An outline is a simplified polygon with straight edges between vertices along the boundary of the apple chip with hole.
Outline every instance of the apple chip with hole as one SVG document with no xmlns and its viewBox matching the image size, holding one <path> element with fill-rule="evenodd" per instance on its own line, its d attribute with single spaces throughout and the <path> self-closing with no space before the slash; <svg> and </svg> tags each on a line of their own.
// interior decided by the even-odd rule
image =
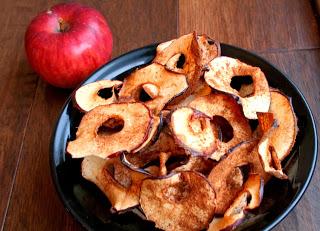
<svg viewBox="0 0 320 231">
<path fill-rule="evenodd" d="M 169 101 L 181 94 L 188 88 L 188 84 L 185 75 L 171 72 L 166 70 L 164 67 L 158 64 L 151 64 L 135 71 L 125 78 L 123 85 L 119 93 L 119 100 L 123 102 L 137 102 L 141 101 L 145 103 L 155 114 L 159 113 Z"/>
<path fill-rule="evenodd" d="M 257 119 L 256 112 L 268 112 L 270 104 L 270 95 L 268 83 L 264 74 L 259 67 L 254 67 L 233 58 L 223 56 L 213 59 L 209 64 L 209 71 L 205 73 L 205 80 L 211 87 L 217 90 L 231 94 L 239 98 L 243 108 L 244 114 L 248 119 Z M 252 90 L 252 92 L 248 91 Z"/>
<path fill-rule="evenodd" d="M 139 199 L 140 191 L 142 180 L 149 176 L 148 175 L 131 170 L 122 164 L 119 158 L 106 159 L 102 159 L 98 157 L 94 156 L 88 156 L 83 159 L 81 167 L 82 176 L 89 181 L 93 182 L 108 198 L 111 203 L 113 208 L 117 211 L 125 210 L 132 207 L 139 205 Z"/>
<path fill-rule="evenodd" d="M 186 171 L 167 176 L 166 178 L 152 179 L 145 179 L 142 184 L 140 195 L 140 203 L 144 213 L 148 220 L 155 222 L 156 227 L 165 230 L 172 230 L 176 231 L 181 230 L 201 230 L 207 228 L 214 214 L 215 208 L 215 195 L 214 191 L 204 176 L 196 172 Z"/>
<path fill-rule="evenodd" d="M 74 102 L 79 109 L 84 112 L 87 112 L 91 110 L 97 106 L 110 104 L 113 103 L 117 102 L 117 98 L 114 90 L 115 88 L 119 88 L 122 84 L 122 82 L 117 80 L 102 80 L 96 82 L 90 83 L 81 87 L 77 89 L 74 95 Z"/>
<path fill-rule="evenodd" d="M 182 107 L 173 111 L 171 115 L 170 122 L 170 127 L 177 144 L 183 148 L 188 152 L 193 155 L 200 155 L 209 156 L 216 150 L 217 146 L 217 138 L 213 127 L 210 122 L 210 118 L 203 113 L 194 109 L 187 107 Z"/>
<path fill-rule="evenodd" d="M 245 217 L 245 211 L 250 210 L 257 208 L 260 204 L 262 200 L 263 196 L 264 183 L 262 178 L 257 174 L 251 174 L 248 178 L 244 185 L 242 190 L 238 194 L 237 196 L 231 205 L 226 211 L 222 218 L 214 218 L 209 227 L 208 231 L 214 231 L 231 230 L 235 229 L 239 225 L 240 225 Z"/>
<path fill-rule="evenodd" d="M 160 45 L 163 46 L 159 49 L 157 49 L 157 54 L 153 61 L 154 63 L 158 63 L 162 65 L 167 69 L 174 72 L 184 74 L 187 76 L 187 81 L 189 87 L 185 93 L 175 99 L 171 102 L 175 104 L 181 100 L 190 95 L 194 91 L 201 76 L 202 70 L 201 62 L 200 49 L 197 39 L 196 33 L 194 32 L 180 37 L 167 43 Z"/>
<path fill-rule="evenodd" d="M 154 63 L 158 63 L 164 66 L 169 70 L 179 73 L 187 74 L 189 73 L 193 73 L 197 67 L 200 63 L 200 52 L 199 45 L 197 41 L 197 37 L 195 32 L 180 37 L 174 40 L 169 41 L 160 45 L 160 48 L 157 49 L 157 54 L 153 61 Z M 192 76 L 188 75 L 188 82 L 190 82 Z"/>
<path fill-rule="evenodd" d="M 144 144 L 148 137 L 153 121 L 150 111 L 143 103 L 118 103 L 116 104 L 110 104 L 96 107 L 84 115 L 81 121 L 76 134 L 76 139 L 68 143 L 67 148 L 67 152 L 72 155 L 73 158 L 79 158 L 92 155 L 105 158 L 123 151 L 131 152 L 135 152 L 140 146 Z"/>
<path fill-rule="evenodd" d="M 217 165 L 213 168 L 208 177 L 208 180 L 212 186 L 216 193 L 216 214 L 224 214 L 238 193 L 242 188 L 246 173 L 255 173 L 260 175 L 264 179 L 268 179 L 268 174 L 264 170 L 260 162 L 258 153 L 254 151 L 257 145 L 257 141 L 251 141 L 249 142 L 243 142 L 235 147 L 233 149 L 227 156 L 225 159 L 219 161 Z"/>
<path fill-rule="evenodd" d="M 250 139 L 252 135 L 251 129 L 248 121 L 244 115 L 241 107 L 232 96 L 223 93 L 215 92 L 209 95 L 198 97 L 191 102 L 190 102 L 189 106 L 197 110 L 202 112 L 211 118 L 212 122 L 219 128 L 220 138 L 218 148 L 210 157 L 211 158 L 218 161 L 221 157 L 227 153 L 229 149 L 233 147 L 239 143 Z"/>
</svg>

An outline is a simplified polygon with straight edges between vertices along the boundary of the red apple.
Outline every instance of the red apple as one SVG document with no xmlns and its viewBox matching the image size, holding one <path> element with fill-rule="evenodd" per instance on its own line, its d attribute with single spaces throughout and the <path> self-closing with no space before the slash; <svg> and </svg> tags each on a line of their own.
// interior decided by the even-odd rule
<svg viewBox="0 0 320 231">
<path fill-rule="evenodd" d="M 100 66 L 110 60 L 112 49 L 112 33 L 103 15 L 94 9 L 77 3 L 67 3 L 54 6 L 51 9 L 41 13 L 33 19 L 27 29 L 25 36 L 25 48 L 28 59 L 33 69 L 45 80 L 49 83 L 55 86 L 65 88 L 72 88 L 76 86 Z"/>
</svg>

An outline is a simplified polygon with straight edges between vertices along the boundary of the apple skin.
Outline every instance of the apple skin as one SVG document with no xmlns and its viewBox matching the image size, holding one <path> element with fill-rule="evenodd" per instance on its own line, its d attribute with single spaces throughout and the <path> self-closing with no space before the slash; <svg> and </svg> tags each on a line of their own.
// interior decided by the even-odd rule
<svg viewBox="0 0 320 231">
<path fill-rule="evenodd" d="M 25 36 L 25 47 L 28 60 L 33 69 L 47 82 L 57 87 L 66 88 L 74 88 L 83 80 L 103 64 L 109 61 L 111 57 L 113 40 L 111 31 L 103 15 L 94 9 L 77 3 L 66 3 L 53 6 L 51 9 L 41 13 L 33 19 L 27 29 Z"/>
</svg>

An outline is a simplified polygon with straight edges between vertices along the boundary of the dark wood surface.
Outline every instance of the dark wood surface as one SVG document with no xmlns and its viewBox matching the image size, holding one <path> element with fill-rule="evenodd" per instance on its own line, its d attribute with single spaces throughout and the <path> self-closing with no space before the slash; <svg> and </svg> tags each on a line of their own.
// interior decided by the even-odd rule
<svg viewBox="0 0 320 231">
<path fill-rule="evenodd" d="M 269 60 L 290 76 L 302 91 L 310 104 L 319 126 L 320 112 L 320 45 L 319 28 L 310 2 L 306 0 L 261 0 L 257 1 L 217 0 L 196 1 L 188 0 L 159 0 L 91 1 L 87 0 L 82 2 L 98 9 L 105 15 L 113 32 L 114 40 L 113 57 L 142 46 L 159 41 L 164 41 L 195 30 L 201 33 L 205 33 L 221 41 L 252 50 Z M 41 81 L 28 65 L 24 51 L 23 39 L 25 30 L 31 19 L 40 11 L 47 9 L 58 1 L 20 0 L 2 0 L 0 18 L 2 25 L 0 32 L 0 100 L 0 218 L 1 230 L 82 230 L 81 226 L 65 211 L 56 193 L 51 180 L 49 165 L 49 143 L 52 130 L 62 105 L 70 93 L 70 90 L 63 90 L 52 87 Z M 319 187 L 320 173 L 318 167 L 311 183 L 303 198 L 294 210 L 275 230 L 320 230 L 320 216 Z"/>
</svg>

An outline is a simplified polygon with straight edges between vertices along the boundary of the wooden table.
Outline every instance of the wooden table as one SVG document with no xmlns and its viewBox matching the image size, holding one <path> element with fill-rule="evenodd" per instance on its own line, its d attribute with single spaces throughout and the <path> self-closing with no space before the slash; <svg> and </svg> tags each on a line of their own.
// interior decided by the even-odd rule
<svg viewBox="0 0 320 231">
<path fill-rule="evenodd" d="M 82 2 L 101 10 L 108 20 L 114 35 L 114 43 L 113 58 L 130 50 L 155 42 L 168 40 L 195 30 L 200 33 L 205 33 L 218 40 L 254 51 L 273 63 L 290 76 L 305 95 L 313 111 L 319 127 L 320 109 L 320 46 L 319 29 L 312 5 L 309 0 L 200 0 L 137 0 L 127 0 L 91 1 L 87 0 Z M 27 63 L 23 45 L 24 33 L 29 22 L 37 13 L 52 6 L 57 1 L 21 0 L 2 0 L 0 18 L 2 25 L 0 32 L 0 137 L 0 212 L 1 230 L 82 230 L 81 226 L 64 209 L 53 186 L 51 179 L 49 165 L 49 145 L 50 135 L 60 110 L 70 91 L 53 88 L 42 81 Z M 275 230 L 320 230 L 320 214 L 319 189 L 320 172 L 318 168 L 306 193 L 296 208 Z"/>
</svg>

